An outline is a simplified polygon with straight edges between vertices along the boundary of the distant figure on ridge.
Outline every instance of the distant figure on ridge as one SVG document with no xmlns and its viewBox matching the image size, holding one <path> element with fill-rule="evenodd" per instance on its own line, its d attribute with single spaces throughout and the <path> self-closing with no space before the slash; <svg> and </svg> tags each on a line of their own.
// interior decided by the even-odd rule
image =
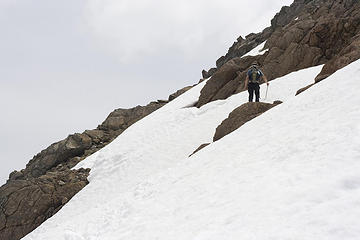
<svg viewBox="0 0 360 240">
<path fill-rule="evenodd" d="M 266 77 L 262 72 L 259 67 L 259 66 L 258 62 L 255 61 L 251 66 L 247 73 L 246 79 L 245 82 L 245 89 L 248 89 L 249 95 L 249 102 L 252 102 L 254 93 L 255 91 L 255 101 L 258 102 L 259 102 L 260 94 L 260 88 L 259 84 L 262 77 L 267 85 L 269 85 L 269 84 Z"/>
</svg>

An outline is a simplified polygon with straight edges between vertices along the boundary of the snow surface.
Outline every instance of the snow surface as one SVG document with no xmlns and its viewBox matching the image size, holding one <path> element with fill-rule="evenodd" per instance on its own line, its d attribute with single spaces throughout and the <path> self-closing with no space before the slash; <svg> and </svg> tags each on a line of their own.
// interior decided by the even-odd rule
<svg viewBox="0 0 360 240">
<path fill-rule="evenodd" d="M 265 46 L 266 41 L 265 41 L 259 45 L 241 57 L 250 56 L 255 56 L 264 54 L 267 50 L 268 49 L 263 49 Z"/>
<path fill-rule="evenodd" d="M 357 77 L 360 73 L 360 61 L 357 61 L 306 91 L 295 97 L 295 92 L 300 88 L 312 83 L 321 66 L 295 72 L 271 82 L 267 101 L 280 99 L 284 102 L 192 156 L 188 157 L 200 144 L 211 141 L 216 128 L 232 110 L 246 101 L 247 93 L 239 93 L 227 99 L 210 103 L 199 109 L 189 106 L 195 103 L 205 82 L 198 85 L 157 111 L 131 126 L 113 142 L 81 163 L 81 167 L 91 167 L 90 183 L 53 217 L 23 239 L 30 240 L 54 239 L 61 240 L 113 240 L 117 239 L 138 240 L 182 240 L 186 239 L 199 240 L 239 239 L 246 240 L 308 240 L 359 239 L 360 233 L 360 109 L 360 84 Z M 262 97 L 266 87 L 262 87 Z"/>
</svg>

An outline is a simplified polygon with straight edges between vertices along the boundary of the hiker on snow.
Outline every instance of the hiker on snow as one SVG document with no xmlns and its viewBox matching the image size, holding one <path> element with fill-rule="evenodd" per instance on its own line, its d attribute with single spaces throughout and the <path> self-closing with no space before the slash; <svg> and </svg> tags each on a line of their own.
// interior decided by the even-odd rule
<svg viewBox="0 0 360 240">
<path fill-rule="evenodd" d="M 259 102 L 260 94 L 260 88 L 259 84 L 262 77 L 263 79 L 268 86 L 269 84 L 266 77 L 259 68 L 259 66 L 258 62 L 254 62 L 251 66 L 247 73 L 246 79 L 245 82 L 245 89 L 248 89 L 249 95 L 249 102 L 252 102 L 254 93 L 255 92 L 256 99 L 254 100 L 257 102 Z"/>
</svg>

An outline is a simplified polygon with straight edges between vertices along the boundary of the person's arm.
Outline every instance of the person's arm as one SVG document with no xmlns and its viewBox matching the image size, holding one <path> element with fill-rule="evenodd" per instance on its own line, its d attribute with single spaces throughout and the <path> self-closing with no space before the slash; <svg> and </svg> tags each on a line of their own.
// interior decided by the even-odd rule
<svg viewBox="0 0 360 240">
<path fill-rule="evenodd" d="M 245 84 L 245 89 L 249 88 L 248 87 L 248 84 L 249 78 L 248 74 L 246 75 Z"/>
</svg>

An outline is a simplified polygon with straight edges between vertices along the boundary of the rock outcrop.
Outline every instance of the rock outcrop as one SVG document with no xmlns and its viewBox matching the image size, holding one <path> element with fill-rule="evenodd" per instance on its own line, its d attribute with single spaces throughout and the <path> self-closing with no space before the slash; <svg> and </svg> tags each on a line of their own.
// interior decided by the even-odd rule
<svg viewBox="0 0 360 240">
<path fill-rule="evenodd" d="M 168 101 L 172 101 L 173 100 L 179 96 L 192 88 L 194 86 L 189 86 L 185 87 L 181 89 L 170 95 L 169 94 Z"/>
<path fill-rule="evenodd" d="M 193 86 L 187 86 L 170 95 L 168 101 L 160 100 L 152 102 L 145 106 L 139 106 L 128 109 L 117 109 L 110 113 L 103 123 L 99 125 L 96 129 L 91 130 L 87 130 L 82 133 L 78 133 L 70 135 L 64 140 L 54 143 L 31 159 L 24 170 L 19 171 L 15 171 L 10 174 L 9 181 L 16 180 L 22 180 L 40 177 L 50 170 L 63 170 L 70 169 L 85 158 L 104 147 L 119 135 L 126 129 L 133 124 L 161 107 L 168 102 L 173 100 L 191 88 Z"/>
<path fill-rule="evenodd" d="M 319 74 L 315 79 L 316 83 L 326 78 L 338 70 L 355 61 L 360 58 L 360 34 L 358 34 L 351 42 L 349 45 L 342 50 L 329 61 L 325 64 L 322 70 Z M 358 24 L 360 27 L 360 20 Z M 359 11 L 360 13 L 360 8 Z"/>
<path fill-rule="evenodd" d="M 197 106 L 200 107 L 209 102 L 220 99 L 225 99 L 233 94 L 244 90 L 245 73 L 253 61 L 258 61 L 269 81 L 297 70 L 319 65 L 325 64 L 322 71 L 316 78 L 317 83 L 341 68 L 360 58 L 360 2 L 356 0 L 331 1 L 327 0 L 295 0 L 291 7 L 283 7 L 271 22 L 271 27 L 267 28 L 262 33 L 248 35 L 245 39 L 241 38 L 230 48 L 228 53 L 217 61 L 217 68 L 201 92 Z M 248 50 L 266 40 L 264 49 L 267 50 L 263 55 L 242 57 Z"/>
<path fill-rule="evenodd" d="M 188 156 L 190 157 L 202 149 L 208 146 L 209 145 L 211 144 L 209 143 L 206 143 L 202 144 L 191 154 Z"/>
<path fill-rule="evenodd" d="M 212 101 L 229 98 L 232 94 L 244 91 L 244 81 L 247 70 L 253 61 L 259 62 L 265 75 L 271 80 L 280 77 L 297 70 L 323 64 L 323 69 L 316 78 L 315 83 L 323 80 L 339 69 L 360 58 L 360 0 L 296 0 L 288 7 L 283 7 L 279 13 L 272 19 L 271 26 L 256 34 L 249 34 L 245 38 L 239 37 L 235 43 L 230 47 L 227 53 L 216 61 L 216 67 L 202 73 L 204 79 L 211 77 L 202 90 L 196 107 L 200 107 Z M 131 125 L 166 104 L 191 88 L 186 87 L 169 96 L 169 100 L 163 100 L 129 109 L 118 109 L 114 111 L 95 129 L 70 135 L 65 139 L 53 144 L 38 154 L 27 164 L 24 170 L 11 172 L 8 182 L 0 188 L 0 239 L 20 239 L 58 211 L 78 192 L 88 184 L 87 179 L 90 169 L 70 170 L 79 162 L 108 144 Z M 259 103 L 247 103 L 235 109 L 217 128 L 213 140 L 216 141 L 278 104 Z M 265 41 L 264 54 L 256 56 L 243 56 L 248 52 Z M 204 143 L 195 152 L 209 145 Z M 309 87 L 300 89 L 299 93 L 305 90 Z"/>
<path fill-rule="evenodd" d="M 103 123 L 93 130 L 87 130 L 82 133 L 78 133 L 70 135 L 65 139 L 53 144 L 35 156 L 29 162 L 24 170 L 11 172 L 8 182 L 0 188 L 0 239 L 20 239 L 58 211 L 65 204 L 78 192 L 88 184 L 87 177 L 91 169 L 85 169 L 71 170 L 75 165 L 90 155 L 108 144 L 126 129 L 134 123 L 163 106 L 168 101 L 157 101 L 144 106 L 139 106 L 129 109 L 117 109 L 110 114 Z M 178 96 L 185 91 L 185 89 L 173 95 L 172 99 Z"/>
<path fill-rule="evenodd" d="M 0 187 L 0 239 L 9 239 L 13 240 L 21 238 L 33 230 L 48 218 L 52 216 L 74 196 L 78 192 L 88 184 L 87 179 L 90 169 L 85 169 L 71 170 L 49 172 L 37 178 L 22 180 L 9 181 L 7 184 Z"/>
<path fill-rule="evenodd" d="M 268 39 L 275 30 L 285 26 L 297 16 L 305 6 L 304 1 L 294 1 L 291 7 L 285 6 L 281 9 L 271 21 L 271 26 L 266 28 L 260 33 L 252 33 L 245 36 L 245 40 L 241 35 L 233 44 L 229 49 L 226 55 L 219 58 L 216 62 L 216 67 L 209 70 L 208 71 L 204 70 L 202 72 L 203 78 L 207 78 L 211 76 L 227 62 L 235 58 L 242 56 Z"/>
<path fill-rule="evenodd" d="M 273 102 L 273 104 L 268 103 L 256 102 L 249 102 L 242 105 L 233 110 L 225 120 L 217 127 L 213 138 L 213 142 L 218 140 L 239 128 L 247 122 L 257 117 L 268 110 L 283 102 L 278 100 Z M 199 151 L 211 144 L 212 143 L 204 143 L 199 146 L 189 157 L 190 157 Z"/>
<path fill-rule="evenodd" d="M 223 121 L 217 128 L 214 136 L 212 141 L 216 141 L 234 131 L 243 125 L 247 122 L 257 117 L 268 110 L 276 106 L 282 102 L 277 101 L 272 104 L 259 102 L 249 102 L 242 105 L 235 109 L 230 113 L 228 118 Z"/>
<path fill-rule="evenodd" d="M 20 239 L 33 230 L 58 211 L 77 193 L 88 184 L 87 178 L 91 169 L 86 169 L 70 170 L 77 164 L 88 156 L 99 150 L 108 144 L 129 127 L 133 124 L 182 94 L 192 87 L 186 87 L 170 95 L 168 100 L 159 100 L 151 103 L 145 106 L 139 106 L 129 109 L 116 109 L 95 129 L 73 134 L 61 141 L 54 143 L 31 159 L 24 170 L 19 171 L 15 171 L 10 174 L 9 179 L 6 184 L 0 187 L 0 240 L 10 239 L 13 240 Z"/>
<path fill-rule="evenodd" d="M 116 109 L 109 115 L 103 123 L 93 130 L 87 130 L 82 133 L 78 133 L 70 135 L 65 139 L 51 145 L 32 158 L 24 169 L 19 172 L 15 171 L 10 174 L 9 181 L 16 180 L 22 180 L 40 177 L 45 174 L 50 170 L 64 170 L 72 168 L 79 162 L 88 156 L 105 146 L 109 143 L 131 125 L 164 105 L 166 103 L 153 102 L 145 106 L 139 106 L 129 109 Z"/>
<path fill-rule="evenodd" d="M 295 96 L 296 96 L 310 88 L 316 84 L 314 83 L 311 84 L 300 89 L 296 92 Z"/>
</svg>

